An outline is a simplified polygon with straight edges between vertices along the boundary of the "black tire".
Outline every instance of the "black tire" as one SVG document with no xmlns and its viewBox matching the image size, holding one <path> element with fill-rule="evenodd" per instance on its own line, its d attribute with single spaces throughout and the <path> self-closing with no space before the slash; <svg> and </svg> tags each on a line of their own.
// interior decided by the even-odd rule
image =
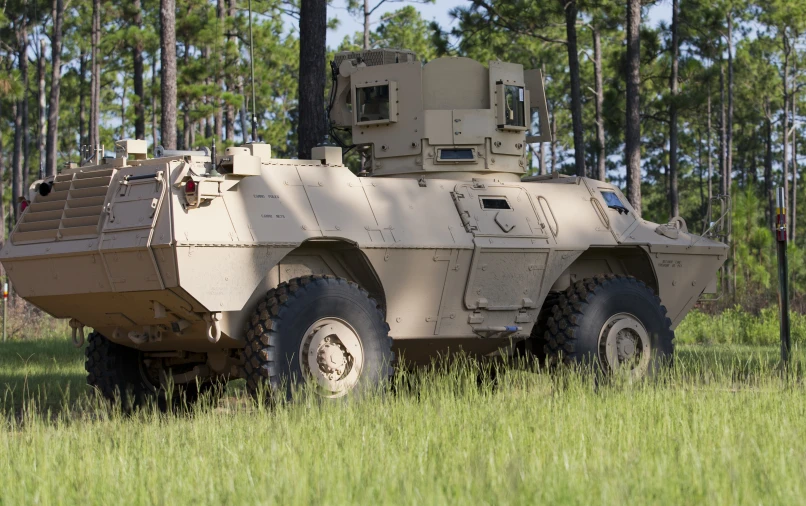
<svg viewBox="0 0 806 506">
<path fill-rule="evenodd" d="M 363 349 L 363 367 L 356 383 L 348 395 L 354 395 L 372 389 L 389 380 L 393 373 L 394 354 L 388 326 L 377 302 L 363 289 L 353 282 L 331 276 L 305 276 L 281 283 L 277 288 L 270 290 L 258 306 L 247 325 L 246 345 L 243 350 L 247 390 L 256 398 L 266 394 L 270 400 L 291 399 L 295 390 L 309 379 L 300 364 L 299 355 L 305 333 L 311 326 L 325 318 L 336 318 L 345 322 L 355 330 Z"/>
<path fill-rule="evenodd" d="M 120 407 L 126 413 L 153 403 L 161 411 L 176 410 L 193 406 L 203 394 L 209 391 L 215 399 L 224 391 L 221 386 L 209 381 L 198 383 L 194 382 L 183 385 L 175 385 L 170 398 L 164 388 L 154 386 L 145 374 L 142 366 L 143 360 L 141 352 L 136 349 L 120 345 L 110 341 L 98 332 L 92 332 L 87 339 L 88 345 L 85 350 L 85 369 L 87 373 L 87 383 L 99 393 L 109 402 Z"/>
<path fill-rule="evenodd" d="M 91 332 L 87 338 L 88 344 L 85 350 L 85 368 L 87 372 L 87 383 L 103 396 L 107 400 L 113 403 L 119 403 L 121 408 L 125 411 L 130 411 L 145 404 L 155 396 L 155 390 L 145 378 L 141 371 L 141 356 L 138 350 L 130 348 L 111 342 L 98 332 Z"/>
<path fill-rule="evenodd" d="M 671 365 L 674 351 L 674 334 L 665 308 L 655 293 L 641 281 L 631 277 L 616 276 L 611 274 L 595 276 L 575 283 L 560 295 L 552 309 L 552 315 L 547 321 L 547 329 L 544 334 L 545 343 L 544 350 L 550 363 L 595 365 L 600 372 L 610 373 L 612 369 L 603 350 L 604 343 L 600 343 L 600 336 L 606 323 L 618 315 L 628 314 L 643 326 L 649 341 L 649 355 L 647 367 L 635 370 L 643 375 L 651 376 L 657 373 L 662 367 Z"/>
</svg>

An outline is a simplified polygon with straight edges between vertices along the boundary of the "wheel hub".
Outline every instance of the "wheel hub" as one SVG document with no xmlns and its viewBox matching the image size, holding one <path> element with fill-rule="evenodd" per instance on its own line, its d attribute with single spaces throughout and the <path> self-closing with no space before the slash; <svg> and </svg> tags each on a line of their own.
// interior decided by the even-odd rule
<svg viewBox="0 0 806 506">
<path fill-rule="evenodd" d="M 627 369 L 633 377 L 640 377 L 644 375 L 648 368 L 651 350 L 651 343 L 649 335 L 644 326 L 635 316 L 625 313 L 619 313 L 608 319 L 603 326 L 599 338 L 599 359 L 605 369 L 613 371 L 623 368 Z"/>
<path fill-rule="evenodd" d="M 311 325 L 306 332 L 300 347 L 300 366 L 306 376 L 312 379 L 316 385 L 318 393 L 325 397 L 340 397 L 344 395 L 356 385 L 360 376 L 363 365 L 363 349 L 361 341 L 355 330 L 344 321 L 334 318 L 323 318 Z"/>
</svg>

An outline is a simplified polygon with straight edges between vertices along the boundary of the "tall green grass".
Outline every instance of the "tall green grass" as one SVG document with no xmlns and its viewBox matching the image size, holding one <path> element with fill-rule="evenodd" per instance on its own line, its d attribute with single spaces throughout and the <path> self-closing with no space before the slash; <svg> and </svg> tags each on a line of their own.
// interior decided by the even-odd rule
<svg viewBox="0 0 806 506">
<path fill-rule="evenodd" d="M 187 413 L 163 414 L 149 410 L 127 417 L 99 405 L 74 383 L 82 379 L 79 351 L 47 340 L 28 350 L 0 348 L 0 368 L 10 385 L 28 385 L 23 397 L 5 397 L 0 438 L 0 504 L 636 504 L 801 504 L 806 490 L 806 397 L 802 381 L 804 358 L 800 351 L 788 373 L 778 371 L 776 348 L 682 346 L 672 369 L 652 380 L 635 384 L 619 377 L 606 382 L 572 371 L 548 374 L 523 367 L 500 367 L 494 380 L 471 359 L 417 373 L 399 373 L 394 390 L 353 401 L 323 403 L 309 397 L 272 408 L 257 406 L 243 398 L 243 389 L 231 388 L 226 398 Z M 62 387 L 55 390 L 49 383 L 55 379 Z"/>
<path fill-rule="evenodd" d="M 749 313 L 737 305 L 715 315 L 705 313 L 695 310 L 688 314 L 675 331 L 677 344 L 733 344 L 756 345 L 774 345 L 780 342 L 779 326 L 780 322 L 778 309 L 774 307 L 763 308 L 758 314 Z M 790 317 L 792 342 L 801 342 L 806 341 L 806 314 L 791 312 Z"/>
</svg>

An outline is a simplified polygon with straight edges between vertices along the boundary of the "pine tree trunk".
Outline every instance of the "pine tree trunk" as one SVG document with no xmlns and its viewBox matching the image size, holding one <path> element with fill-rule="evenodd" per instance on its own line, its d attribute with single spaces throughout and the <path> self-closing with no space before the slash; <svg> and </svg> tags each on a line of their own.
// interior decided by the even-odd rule
<svg viewBox="0 0 806 506">
<path fill-rule="evenodd" d="M 594 69 L 595 79 L 595 107 L 596 127 L 597 163 L 596 178 L 602 181 L 606 181 L 606 154 L 603 111 L 603 79 L 602 64 L 601 35 L 599 29 L 593 28 Z"/>
<path fill-rule="evenodd" d="M 641 6 L 640 0 L 628 0 L 627 9 L 627 67 L 625 143 L 627 174 L 627 197 L 639 216 L 641 212 L 641 189 L 640 116 L 640 40 Z"/>
<path fill-rule="evenodd" d="M 89 138 L 88 147 L 93 157 L 96 149 L 100 144 L 100 92 L 100 55 L 99 51 L 100 39 L 100 30 L 101 4 L 100 0 L 93 0 L 92 15 L 91 56 L 91 85 Z"/>
<path fill-rule="evenodd" d="M 46 176 L 56 175 L 57 165 L 58 132 L 60 97 L 62 32 L 63 27 L 64 9 L 63 0 L 53 0 L 53 29 L 51 41 L 52 57 L 51 82 L 50 97 L 48 111 L 48 127 L 46 143 Z"/>
<path fill-rule="evenodd" d="M 137 37 L 132 46 L 133 68 L 133 83 L 134 93 L 137 98 L 134 106 L 135 118 L 135 139 L 145 139 L 145 102 L 144 79 L 143 43 L 141 30 L 143 22 L 141 0 L 132 0 L 132 8 L 134 12 L 133 23 L 137 30 Z"/>
<path fill-rule="evenodd" d="M 672 42 L 672 57 L 670 81 L 670 90 L 671 96 L 669 108 L 670 131 L 669 132 L 669 160 L 670 182 L 670 211 L 671 217 L 679 216 L 678 169 L 678 135 L 677 114 L 678 78 L 679 52 L 679 42 L 678 38 L 679 24 L 679 0 L 672 0 L 672 23 L 671 28 Z"/>
<path fill-rule="evenodd" d="M 5 172 L 5 160 L 4 155 L 5 155 L 3 143 L 3 136 L 0 134 L 0 249 L 5 241 L 5 219 L 6 221 L 3 202 L 5 202 L 5 181 L 6 177 Z M 3 117 L 4 110 L 2 110 L 3 102 L 4 101 L 0 100 L 0 117 Z M 0 273 L 5 274 L 4 270 L 0 265 Z"/>
<path fill-rule="evenodd" d="M 38 59 L 38 102 L 39 114 L 38 137 L 39 167 L 39 179 L 43 178 L 45 173 L 46 155 L 45 151 L 46 143 L 46 92 L 46 65 L 45 52 L 46 44 L 44 39 L 40 39 L 40 45 Z"/>
<path fill-rule="evenodd" d="M 720 139 L 719 144 L 720 154 L 719 158 L 720 180 L 720 194 L 727 195 L 728 178 L 727 173 L 727 151 L 726 128 L 726 115 L 725 92 L 725 71 L 724 66 L 720 61 Z"/>
<path fill-rule="evenodd" d="M 775 200 L 773 184 L 773 163 L 772 140 L 772 132 L 771 107 L 769 97 L 765 97 L 765 147 L 764 178 L 765 194 L 768 201 L 767 217 L 770 230 L 774 230 L 775 224 Z"/>
<path fill-rule="evenodd" d="M 792 194 L 790 206 L 791 210 L 791 219 L 790 240 L 795 244 L 797 229 L 797 197 L 798 175 L 797 150 L 797 118 L 796 91 L 798 88 L 796 80 L 797 72 L 797 60 L 793 60 L 793 74 L 795 82 L 793 82 L 791 98 L 792 116 L 792 139 L 791 143 L 792 155 Z"/>
<path fill-rule="evenodd" d="M 17 223 L 19 211 L 18 200 L 22 193 L 22 106 L 19 100 L 12 105 L 12 114 L 14 118 L 14 142 L 12 160 L 12 198 L 11 203 L 13 211 L 13 223 Z"/>
<path fill-rule="evenodd" d="M 788 143 L 789 135 L 789 110 L 788 106 L 789 100 L 789 60 L 791 48 L 786 33 L 783 33 L 784 55 L 784 61 L 782 85 L 783 85 L 783 135 L 783 167 L 782 169 L 785 195 L 789 197 L 789 162 L 788 158 L 789 152 L 789 147 Z M 788 218 L 791 226 L 791 212 Z"/>
<path fill-rule="evenodd" d="M 22 152 L 23 161 L 22 171 L 23 177 L 22 181 L 23 187 L 27 187 L 26 183 L 30 169 L 30 143 L 29 120 L 29 99 L 28 95 L 29 83 L 28 37 L 27 28 L 27 19 L 23 19 L 21 35 L 19 47 L 19 64 L 21 81 L 23 86 L 23 94 L 21 99 L 22 115 L 23 141 L 22 139 L 23 153 Z M 25 7 L 27 8 L 27 2 L 24 2 Z"/>
<path fill-rule="evenodd" d="M 162 144 L 165 149 L 176 149 L 177 141 L 176 117 L 177 113 L 177 73 L 175 25 L 176 5 L 175 0 L 161 0 L 160 11 L 161 72 L 161 129 Z"/>
<path fill-rule="evenodd" d="M 79 144 L 84 145 L 86 140 L 85 138 L 86 116 L 86 94 L 84 78 L 86 74 L 86 54 L 84 49 L 82 48 L 80 53 L 79 62 L 79 112 L 79 125 L 78 129 L 79 139 Z"/>
<path fill-rule="evenodd" d="M 227 103 L 225 111 L 226 140 L 233 143 L 235 142 L 235 106 L 231 103 Z M 235 6 L 235 0 L 228 0 L 228 9 L 227 16 L 234 23 L 236 13 Z M 230 76 L 227 83 L 227 88 L 229 92 L 238 91 L 237 80 Z M 238 44 L 233 35 L 227 35 L 227 45 Z M 237 50 L 236 53 L 236 58 L 233 67 L 237 69 L 239 65 L 238 66 Z"/>
<path fill-rule="evenodd" d="M 300 52 L 298 153 L 299 159 L 310 159 L 312 148 L 325 140 L 326 133 L 324 96 L 326 80 L 326 64 L 325 60 L 327 21 L 327 2 L 323 0 L 302 0 L 300 12 Z"/>
<path fill-rule="evenodd" d="M 157 82 L 156 84 L 157 66 L 157 56 L 156 51 L 152 56 L 151 83 L 151 126 L 152 146 L 152 150 L 158 146 L 157 123 L 157 107 L 156 90 Z"/>
<path fill-rule="evenodd" d="M 225 84 L 224 81 L 224 73 L 222 70 L 225 66 L 225 52 L 220 50 L 215 50 L 216 56 L 218 62 L 216 80 L 216 93 L 212 99 L 216 105 L 214 109 L 214 130 L 213 135 L 219 142 L 223 140 L 222 132 L 223 130 L 223 115 L 224 105 L 221 100 L 221 95 L 224 91 Z M 226 11 L 224 5 L 224 0 L 217 0 L 217 13 L 218 31 L 222 31 L 226 21 L 225 15 Z"/>
<path fill-rule="evenodd" d="M 583 177 L 587 175 L 585 163 L 585 150 L 583 133 L 580 74 L 580 69 L 577 48 L 577 36 L 576 32 L 577 14 L 576 0 L 559 0 L 564 6 L 566 23 L 567 45 L 571 91 L 571 103 L 572 125 L 574 144 L 574 152 L 576 175 Z"/>
<path fill-rule="evenodd" d="M 728 33 L 728 106 L 726 136 L 726 174 L 727 178 L 726 195 L 730 195 L 731 189 L 731 182 L 733 170 L 733 148 L 732 150 L 733 132 L 734 102 L 734 72 L 733 49 L 733 37 L 732 12 L 729 12 L 727 19 Z"/>
<path fill-rule="evenodd" d="M 369 0 L 364 0 L 363 15 L 363 49 L 365 50 L 370 49 L 369 35 L 370 33 L 370 18 L 371 14 L 370 11 Z"/>
<path fill-rule="evenodd" d="M 713 195 L 713 176 L 712 141 L 711 137 L 712 131 L 712 116 L 711 93 L 710 83 L 709 82 L 707 101 L 707 130 L 706 134 L 707 140 L 708 176 L 708 197 L 709 205 Z"/>
</svg>

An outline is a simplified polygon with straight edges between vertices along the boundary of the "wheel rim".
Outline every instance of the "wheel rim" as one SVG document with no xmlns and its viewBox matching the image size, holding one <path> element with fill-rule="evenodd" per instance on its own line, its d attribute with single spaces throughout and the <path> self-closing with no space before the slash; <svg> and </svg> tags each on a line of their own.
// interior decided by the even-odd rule
<svg viewBox="0 0 806 506">
<path fill-rule="evenodd" d="M 610 317 L 602 327 L 599 337 L 599 359 L 606 371 L 627 370 L 634 378 L 642 377 L 646 372 L 649 366 L 651 351 L 651 343 L 649 335 L 641 321 L 631 314 L 625 313 L 620 313 Z"/>
<path fill-rule="evenodd" d="M 363 368 L 364 356 L 362 343 L 356 331 L 344 321 L 336 318 L 322 318 L 310 326 L 306 331 L 300 347 L 299 361 L 301 369 L 316 385 L 316 392 L 323 397 L 334 398 L 344 396 L 357 384 Z"/>
</svg>

